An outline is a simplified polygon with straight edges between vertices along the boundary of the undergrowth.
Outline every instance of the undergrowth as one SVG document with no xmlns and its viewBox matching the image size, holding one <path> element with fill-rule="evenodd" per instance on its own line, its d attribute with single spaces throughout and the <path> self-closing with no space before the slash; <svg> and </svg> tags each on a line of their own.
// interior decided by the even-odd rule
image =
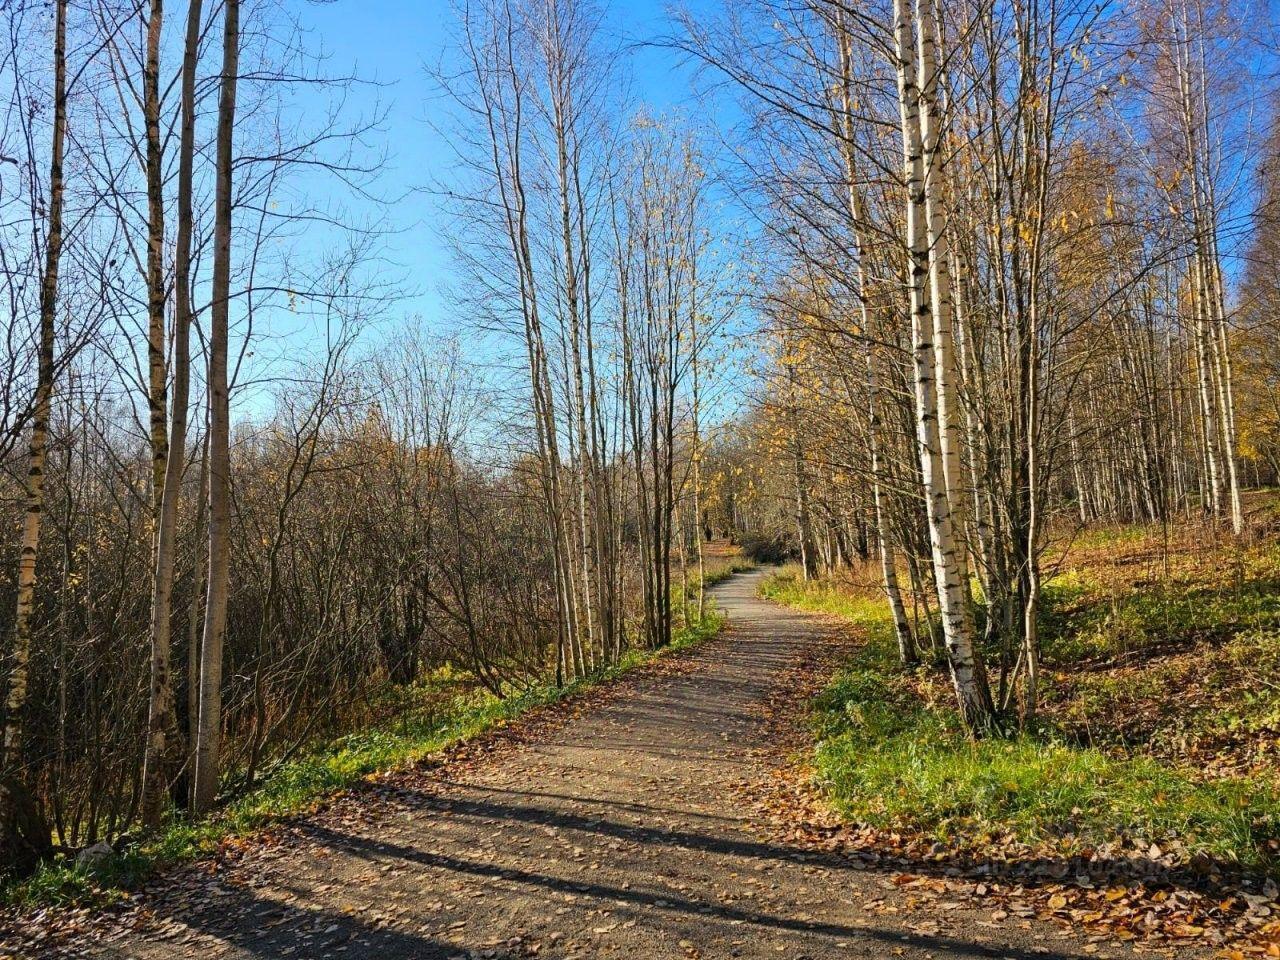
<svg viewBox="0 0 1280 960">
<path fill-rule="evenodd" d="M 1207 779 L 1198 771 L 1165 758 L 1096 747 L 1072 738 L 1050 720 L 1033 734 L 975 742 L 968 737 L 947 698 L 921 695 L 941 684 L 935 669 L 906 672 L 898 664 L 887 602 L 869 594 L 858 595 L 827 583 L 804 583 L 787 569 L 764 582 L 762 595 L 783 603 L 842 617 L 856 624 L 866 640 L 813 702 L 816 777 L 835 808 L 847 818 L 881 828 L 911 831 L 973 851 L 1012 841 L 1071 855 L 1109 843 L 1154 844 L 1187 860 L 1199 855 L 1257 870 L 1275 872 L 1275 838 L 1280 837 L 1280 793 L 1265 777 L 1231 776 Z"/>
<path fill-rule="evenodd" d="M 305 754 L 278 767 L 251 791 L 229 803 L 209 817 L 195 820 L 174 814 L 158 833 L 90 864 L 80 865 L 63 855 L 41 866 L 32 877 L 0 889 L 0 901 L 12 906 L 33 907 L 55 904 L 105 904 L 117 899 L 158 870 L 214 853 L 224 844 L 248 837 L 282 818 L 307 814 L 340 790 L 349 789 L 372 774 L 406 768 L 440 751 L 512 721 L 535 708 L 548 706 L 674 652 L 687 649 L 715 636 L 723 625 L 723 617 L 709 600 L 702 619 L 676 629 L 671 644 L 657 651 L 631 649 L 614 664 L 568 685 L 542 684 L 502 698 L 476 687 L 442 697 L 439 683 L 457 684 L 456 677 L 435 678 L 411 690 L 406 700 L 418 703 L 393 721 L 319 744 Z M 727 578 L 734 570 L 727 568 L 706 579 L 708 584 Z"/>
</svg>

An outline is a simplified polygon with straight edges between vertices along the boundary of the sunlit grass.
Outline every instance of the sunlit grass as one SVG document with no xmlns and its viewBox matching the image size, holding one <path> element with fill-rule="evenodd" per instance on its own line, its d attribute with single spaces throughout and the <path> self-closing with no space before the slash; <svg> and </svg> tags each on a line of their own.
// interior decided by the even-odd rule
<svg viewBox="0 0 1280 960">
<path fill-rule="evenodd" d="M 760 592 L 765 598 L 800 609 L 837 616 L 870 628 L 880 627 L 891 630 L 893 625 L 887 618 L 887 605 L 881 597 L 857 594 L 829 581 L 815 580 L 806 583 L 800 579 L 798 565 L 793 564 L 784 567 L 761 584 Z"/>
<path fill-rule="evenodd" d="M 795 606 L 843 617 L 861 627 L 867 639 L 813 703 L 815 775 L 836 809 L 849 819 L 887 829 L 912 831 L 965 848 L 977 848 L 996 839 L 1047 845 L 1062 853 L 1074 853 L 1123 838 L 1168 846 L 1187 856 L 1201 854 L 1257 869 L 1274 869 L 1272 840 L 1280 835 L 1280 794 L 1271 783 L 1246 776 L 1204 781 L 1191 770 L 1147 756 L 1122 755 L 1069 741 L 1048 725 L 1033 734 L 975 742 L 966 735 L 954 708 L 922 699 L 916 674 L 905 673 L 897 666 L 888 603 L 842 591 L 829 584 L 803 584 L 786 571 L 763 584 L 762 595 Z"/>
</svg>

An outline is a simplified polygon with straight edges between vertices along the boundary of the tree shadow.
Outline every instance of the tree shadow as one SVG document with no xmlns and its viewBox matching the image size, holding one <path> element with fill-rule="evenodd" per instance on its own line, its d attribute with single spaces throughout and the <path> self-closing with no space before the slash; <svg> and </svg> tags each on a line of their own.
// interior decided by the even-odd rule
<svg viewBox="0 0 1280 960">
<path fill-rule="evenodd" d="M 1129 881 L 1223 896 L 1237 892 L 1239 878 L 1231 872 L 1233 864 L 1208 860 L 1200 861 L 1204 872 L 1176 871 L 1149 859 L 1128 857 L 1031 857 L 1013 861 L 987 860 L 956 855 L 943 860 L 925 861 L 898 854 L 884 855 L 874 851 L 831 852 L 808 847 L 721 836 L 688 830 L 647 827 L 537 805 L 466 798 L 412 790 L 415 807 L 446 816 L 464 816 L 483 821 L 502 820 L 562 828 L 625 840 L 756 860 L 801 862 L 835 871 L 911 874 L 942 879 L 969 878 L 1015 882 L 1028 887 L 1055 885 L 1078 876 L 1095 876 L 1100 881 Z M 565 798 L 578 802 L 630 811 L 704 817 L 700 814 L 603 799 Z M 562 797 L 556 794 L 539 794 L 441 781 L 451 787 L 517 797 Z M 707 813 L 704 819 L 735 823 L 734 819 Z"/>
<path fill-rule="evenodd" d="M 286 903 L 259 895 L 244 887 L 219 887 L 219 894 L 193 906 L 190 899 L 163 900 L 149 904 L 154 916 L 183 925 L 195 934 L 213 938 L 220 944 L 248 957 L 306 960 L 347 956 L 355 958 L 374 957 L 384 960 L 448 960 L 466 954 L 466 945 L 361 919 L 341 911 Z M 90 955 L 118 960 L 179 956 L 202 956 L 205 944 L 176 933 L 164 936 L 149 933 L 142 947 L 99 941 Z M 486 948 L 486 956 L 498 960 L 513 960 L 526 954 L 501 948 Z"/>
<path fill-rule="evenodd" d="M 701 925 L 715 919 L 747 932 L 753 928 L 779 932 L 909 947 L 943 956 L 964 957 L 1069 960 L 1086 954 L 1057 952 L 1040 945 L 1029 949 L 1006 945 L 990 945 L 941 934 L 933 935 L 861 925 L 792 918 L 672 893 L 557 876 L 497 863 L 486 863 L 405 845 L 340 832 L 317 824 L 306 824 L 304 834 L 332 849 L 371 859 L 387 855 L 425 867 L 526 886 L 550 893 L 566 894 L 630 908 L 638 915 L 668 914 L 690 919 Z M 650 843 L 753 857 L 762 855 L 794 861 L 798 851 L 784 847 L 698 835 L 679 830 L 670 832 L 628 826 L 545 810 L 488 803 L 450 801 L 438 807 L 441 812 L 460 813 L 487 819 L 503 818 L 525 823 L 562 826 Z"/>
</svg>

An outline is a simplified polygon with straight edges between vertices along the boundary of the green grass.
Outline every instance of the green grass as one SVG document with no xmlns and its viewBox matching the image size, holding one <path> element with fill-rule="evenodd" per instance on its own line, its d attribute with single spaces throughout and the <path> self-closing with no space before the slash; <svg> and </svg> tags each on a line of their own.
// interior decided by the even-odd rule
<svg viewBox="0 0 1280 960">
<path fill-rule="evenodd" d="M 1176 841 L 1190 855 L 1201 853 L 1253 867 L 1268 867 L 1271 855 L 1265 839 L 1280 831 L 1280 799 L 1261 785 L 1243 779 L 1201 783 L 1182 771 L 1148 758 L 1117 759 L 1102 751 L 1030 736 L 972 742 L 964 735 L 954 714 L 905 703 L 882 673 L 853 667 L 840 675 L 819 701 L 817 726 L 825 733 L 815 753 L 819 780 L 845 816 L 881 827 L 913 830 L 969 848 L 1007 837 L 1028 844 L 1050 843 L 1066 854 L 1125 837 L 1167 845 Z"/>
<path fill-rule="evenodd" d="M 763 597 L 788 606 L 844 618 L 870 630 L 880 630 L 891 634 L 892 624 L 888 617 L 888 606 L 878 599 L 856 596 L 825 581 L 811 581 L 807 583 L 798 578 L 798 565 L 789 565 L 763 581 L 759 590 Z"/>
<path fill-rule="evenodd" d="M 1241 630 L 1280 627 L 1280 584 L 1249 582 L 1238 589 L 1190 588 L 1180 585 L 1155 584 L 1136 592 L 1085 604 L 1066 617 L 1053 610 L 1047 619 L 1049 626 L 1044 635 L 1046 661 L 1063 663 L 1086 658 L 1110 657 L 1168 647 L 1171 642 L 1223 641 Z M 1050 600 L 1051 605 L 1059 602 L 1056 597 Z"/>
<path fill-rule="evenodd" d="M 784 574 L 764 583 L 762 595 L 805 608 L 844 616 L 865 629 L 867 641 L 815 700 L 812 715 L 816 777 L 836 809 L 849 819 L 887 829 L 908 830 L 967 849 L 979 849 L 999 839 L 1049 847 L 1066 855 L 1122 838 L 1170 846 L 1189 857 L 1199 853 L 1256 869 L 1275 870 L 1269 841 L 1280 835 L 1280 796 L 1271 784 L 1243 778 L 1201 782 L 1189 771 L 1148 757 L 1124 756 L 1067 742 L 1051 729 L 1016 737 L 975 742 L 966 736 L 956 712 L 948 706 L 926 705 L 913 682 L 925 675 L 904 674 L 897 664 L 887 603 L 841 595 L 828 586 L 803 584 Z"/>
<path fill-rule="evenodd" d="M 420 707 L 409 710 L 392 723 L 361 730 L 320 745 L 304 755 L 279 767 L 254 790 L 235 800 L 208 818 L 195 820 L 174 816 L 160 832 L 87 869 L 61 857 L 42 866 L 33 877 L 0 889 L 0 901 L 17 906 L 35 907 L 51 904 L 102 904 L 118 898 L 159 869 L 211 854 L 227 841 L 247 837 L 283 818 L 308 813 L 333 794 L 353 786 L 371 774 L 408 767 L 447 748 L 513 720 L 532 709 L 552 704 L 676 651 L 687 649 L 716 635 L 723 625 L 723 616 L 710 604 L 702 620 L 677 630 L 670 645 L 658 651 L 628 650 L 616 664 L 561 688 L 547 683 L 501 699 L 483 690 L 471 690 L 441 699 L 438 682 L 456 682 L 456 678 L 436 678 L 416 692 Z"/>
<path fill-rule="evenodd" d="M 1104 549 L 1076 560 L 1047 585 L 1041 623 L 1045 671 L 1044 703 L 1066 735 L 1114 751 L 1138 753 L 1194 767 L 1199 780 L 1218 778 L 1224 769 L 1266 769 L 1262 757 L 1280 722 L 1280 690 L 1272 680 L 1280 669 L 1280 545 L 1270 542 L 1245 547 L 1235 544 L 1204 545 L 1181 539 L 1165 554 L 1163 541 L 1138 542 L 1138 550 L 1112 551 L 1108 543 L 1134 543 L 1125 527 L 1109 540 L 1101 530 L 1092 536 Z M 1272 768 L 1271 781 L 1280 783 Z"/>
<path fill-rule="evenodd" d="M 1203 641 L 1224 642 L 1241 631 L 1280 629 L 1280 545 L 1269 544 L 1255 549 L 1214 553 L 1210 563 L 1193 551 L 1190 556 L 1174 556 L 1169 575 L 1141 577 L 1156 571 L 1136 565 L 1126 573 L 1111 571 L 1109 582 L 1099 578 L 1106 572 L 1067 567 L 1045 584 L 1041 631 L 1045 663 L 1069 663 L 1083 659 L 1100 659 L 1169 648 L 1173 645 Z M 1093 531 L 1089 537 L 1093 547 L 1134 542 L 1128 533 L 1138 528 L 1122 528 L 1118 531 Z M 1147 562 L 1160 566 L 1158 559 L 1147 558 Z"/>
<path fill-rule="evenodd" d="M 1071 539 L 1072 545 L 1078 549 L 1086 549 L 1102 547 L 1109 548 L 1125 545 L 1134 545 L 1142 543 L 1160 530 L 1159 524 L 1127 524 L 1115 526 L 1093 526 L 1078 531 Z"/>
<path fill-rule="evenodd" d="M 1049 687 L 1050 702 L 1061 701 L 1061 722 L 1086 733 L 1101 744 L 1141 745 L 1150 752 L 1177 752 L 1205 737 L 1211 743 L 1218 737 L 1238 734 L 1247 738 L 1270 737 L 1280 726 L 1280 691 L 1272 679 L 1280 675 L 1280 630 L 1266 629 L 1241 631 L 1224 644 L 1187 657 L 1148 664 L 1143 669 L 1120 672 L 1076 672 Z M 1170 690 L 1180 691 L 1177 698 L 1169 698 Z"/>
</svg>

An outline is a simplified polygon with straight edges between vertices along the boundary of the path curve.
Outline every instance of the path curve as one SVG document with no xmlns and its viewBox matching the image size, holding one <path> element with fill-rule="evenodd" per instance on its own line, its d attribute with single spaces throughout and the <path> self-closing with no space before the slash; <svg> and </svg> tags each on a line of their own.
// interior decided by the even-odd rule
<svg viewBox="0 0 1280 960">
<path fill-rule="evenodd" d="M 741 786 L 768 776 L 759 755 L 762 705 L 784 671 L 824 639 L 825 621 L 756 599 L 762 571 L 732 577 L 713 591 L 730 624 L 724 636 L 691 653 L 680 671 L 655 671 L 585 709 L 544 741 L 516 745 L 485 760 L 395 777 L 392 788 L 299 823 L 279 845 L 253 850 L 218 873 L 191 871 L 140 896 L 141 906 L 57 955 L 120 958 L 416 958 L 682 958 L 975 957 L 1058 958 L 1109 955 L 1072 948 L 1059 928 L 995 925 L 965 904 L 950 904 L 920 933 L 920 914 L 884 914 L 884 906 L 906 898 L 887 874 L 777 841 L 739 799 Z"/>
</svg>

